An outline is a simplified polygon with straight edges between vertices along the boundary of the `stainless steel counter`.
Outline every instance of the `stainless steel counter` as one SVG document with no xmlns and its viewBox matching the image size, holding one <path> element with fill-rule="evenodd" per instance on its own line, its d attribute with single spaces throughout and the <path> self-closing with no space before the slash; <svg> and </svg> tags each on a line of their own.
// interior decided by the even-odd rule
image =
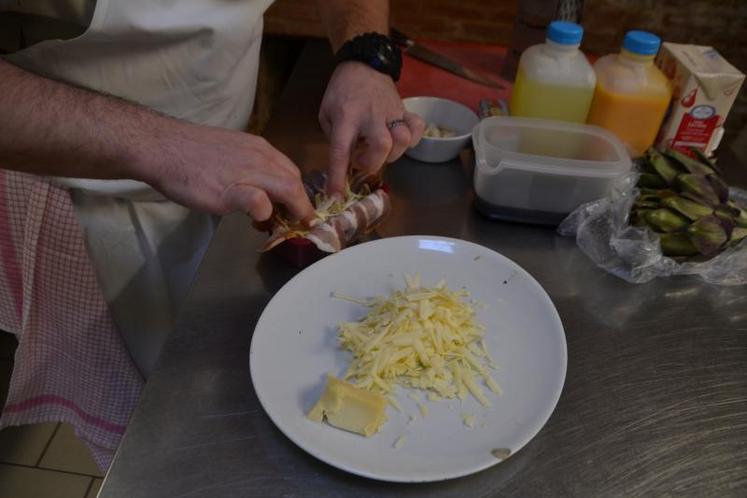
<svg viewBox="0 0 747 498">
<path fill-rule="evenodd" d="M 451 481 L 416 485 L 389 484 L 352 476 L 323 464 L 296 447 L 277 430 L 260 407 L 249 377 L 249 347 L 253 328 L 266 302 L 297 271 L 278 258 L 255 252 L 265 236 L 250 229 L 244 215 L 224 218 L 208 251 L 176 327 L 145 390 L 99 496 L 106 498 L 295 496 L 300 497 L 421 496 L 426 497 L 539 496 L 747 496 L 747 289 L 710 286 L 692 278 L 675 278 L 634 286 L 596 269 L 576 247 L 573 240 L 558 237 L 552 229 L 487 221 L 473 211 L 469 160 L 431 166 L 404 159 L 389 167 L 385 177 L 392 190 L 393 212 L 378 232 L 383 237 L 410 234 L 434 234 L 471 240 L 504 254 L 528 270 L 550 294 L 564 323 L 568 346 L 568 369 L 564 392 L 549 423 L 525 448 L 501 464 L 473 476 Z M 326 145 L 316 122 L 317 107 L 330 66 L 326 47 L 313 43 L 305 52 L 265 135 L 298 164 L 317 169 L 325 165 Z"/>
</svg>

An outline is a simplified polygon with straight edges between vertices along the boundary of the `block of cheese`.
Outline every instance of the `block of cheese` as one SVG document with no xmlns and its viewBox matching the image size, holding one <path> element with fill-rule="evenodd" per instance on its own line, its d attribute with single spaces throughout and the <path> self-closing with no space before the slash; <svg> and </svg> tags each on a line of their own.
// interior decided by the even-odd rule
<svg viewBox="0 0 747 498">
<path fill-rule="evenodd" d="M 385 411 L 388 400 L 383 396 L 358 388 L 331 375 L 328 374 L 326 387 L 320 398 L 307 415 L 310 420 L 321 423 L 324 419 L 332 426 L 369 437 L 376 433 L 386 421 Z"/>
</svg>

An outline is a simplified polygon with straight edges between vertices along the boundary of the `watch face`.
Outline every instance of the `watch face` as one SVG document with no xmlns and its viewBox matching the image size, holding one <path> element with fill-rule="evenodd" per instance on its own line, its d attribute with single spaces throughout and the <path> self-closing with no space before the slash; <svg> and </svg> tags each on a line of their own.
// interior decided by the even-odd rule
<svg viewBox="0 0 747 498">
<path fill-rule="evenodd" d="M 378 60 L 379 60 L 382 65 L 386 65 L 390 64 L 391 60 L 391 54 L 382 50 L 377 55 Z"/>
<path fill-rule="evenodd" d="M 383 69 L 381 68 L 385 67 L 386 61 L 382 59 L 380 55 L 375 56 L 371 57 L 368 60 L 368 64 L 372 67 L 378 70 Z"/>
</svg>

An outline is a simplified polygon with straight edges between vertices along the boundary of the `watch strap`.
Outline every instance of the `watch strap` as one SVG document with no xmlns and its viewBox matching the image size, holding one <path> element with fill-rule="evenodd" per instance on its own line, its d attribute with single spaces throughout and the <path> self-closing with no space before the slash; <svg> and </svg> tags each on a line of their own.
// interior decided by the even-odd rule
<svg viewBox="0 0 747 498">
<path fill-rule="evenodd" d="M 344 43 L 335 56 L 336 63 L 348 61 L 355 61 L 363 63 L 382 73 L 389 75 L 394 81 L 398 81 L 401 73 L 402 59 L 400 48 L 388 37 L 379 33 L 372 32 L 359 35 Z"/>
</svg>

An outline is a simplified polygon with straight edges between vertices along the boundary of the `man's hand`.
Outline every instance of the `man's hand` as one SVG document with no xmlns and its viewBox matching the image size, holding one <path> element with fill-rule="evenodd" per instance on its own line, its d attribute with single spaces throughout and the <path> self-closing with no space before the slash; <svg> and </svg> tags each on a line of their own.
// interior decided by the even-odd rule
<svg viewBox="0 0 747 498">
<path fill-rule="evenodd" d="M 224 215 L 233 212 L 246 212 L 256 221 L 266 221 L 272 214 L 273 203 L 282 204 L 293 219 L 309 222 L 314 216 L 314 211 L 303 186 L 299 169 L 284 155 L 270 145 L 264 138 L 242 132 L 220 128 L 178 123 L 178 128 L 160 134 L 158 151 L 141 149 L 146 154 L 136 162 L 143 179 L 169 198 L 181 204 L 212 213 Z"/>
<path fill-rule="evenodd" d="M 387 162 L 392 162 L 401 156 L 407 148 L 416 145 L 422 136 L 425 124 L 419 116 L 406 112 L 391 77 L 376 71 L 362 63 L 350 61 L 340 64 L 331 77 L 322 102 L 319 115 L 320 123 L 330 142 L 329 172 L 328 189 L 331 193 L 341 193 L 344 188 L 346 176 L 349 165 L 366 172 L 375 173 Z"/>
<path fill-rule="evenodd" d="M 391 77 L 358 62 L 344 62 L 338 65 L 331 78 L 324 96 L 319 115 L 321 125 L 330 142 L 330 163 L 328 167 L 329 178 L 327 188 L 330 193 L 341 193 L 344 187 L 347 170 L 350 165 L 372 173 L 378 171 L 385 163 L 396 160 L 408 147 L 416 144 L 421 138 L 425 125 L 420 117 L 406 112 Z M 389 0 L 317 0 L 321 17 L 329 37 L 333 52 L 337 52 L 344 43 L 357 35 L 370 32 L 388 33 Z"/>
</svg>

